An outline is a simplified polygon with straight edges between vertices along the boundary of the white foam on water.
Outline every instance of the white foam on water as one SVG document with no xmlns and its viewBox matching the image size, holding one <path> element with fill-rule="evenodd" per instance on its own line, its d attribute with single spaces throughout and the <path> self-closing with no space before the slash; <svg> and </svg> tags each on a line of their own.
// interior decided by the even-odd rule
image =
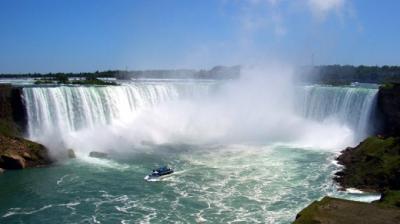
<svg viewBox="0 0 400 224">
<path fill-rule="evenodd" d="M 2 216 L 4 218 L 11 216 L 20 215 L 30 215 L 35 214 L 54 207 L 65 207 L 69 209 L 73 210 L 77 209 L 74 207 L 80 204 L 80 202 L 69 202 L 71 203 L 59 204 L 52 204 L 46 205 L 37 209 L 33 208 L 28 208 L 30 209 L 24 208 L 10 208 L 7 213 Z"/>
<path fill-rule="evenodd" d="M 117 162 L 110 159 L 100 158 L 96 158 L 88 156 L 80 155 L 79 155 L 77 159 L 86 163 L 88 163 L 96 166 L 101 168 L 105 168 L 114 169 L 122 171 L 127 170 L 130 168 L 130 165 Z"/>
<path fill-rule="evenodd" d="M 381 194 L 379 193 L 365 192 L 361 190 L 353 188 L 347 188 L 346 191 L 347 192 L 349 193 L 349 199 L 351 200 L 365 202 L 370 202 L 378 200 L 381 198 Z"/>
<path fill-rule="evenodd" d="M 363 194 L 364 192 L 358 189 L 352 188 L 348 188 L 347 187 L 346 192 L 348 192 L 352 194 Z"/>
<path fill-rule="evenodd" d="M 202 223 L 206 223 L 207 221 L 207 219 L 203 218 L 201 213 L 197 213 L 196 216 L 196 223 L 201 224 Z"/>
<path fill-rule="evenodd" d="M 63 179 L 69 176 L 68 174 L 63 176 L 58 180 L 57 180 L 56 184 L 57 182 L 57 185 L 59 185 L 65 180 Z"/>
</svg>

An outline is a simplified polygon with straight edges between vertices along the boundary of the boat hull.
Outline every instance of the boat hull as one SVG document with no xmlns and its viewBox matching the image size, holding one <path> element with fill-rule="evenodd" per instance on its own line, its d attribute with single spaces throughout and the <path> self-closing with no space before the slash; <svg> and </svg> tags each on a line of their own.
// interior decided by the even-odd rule
<svg viewBox="0 0 400 224">
<path fill-rule="evenodd" d="M 159 181 L 172 175 L 174 173 L 170 173 L 165 175 L 160 176 L 156 176 L 148 175 L 144 177 L 144 180 L 151 182 Z"/>
</svg>

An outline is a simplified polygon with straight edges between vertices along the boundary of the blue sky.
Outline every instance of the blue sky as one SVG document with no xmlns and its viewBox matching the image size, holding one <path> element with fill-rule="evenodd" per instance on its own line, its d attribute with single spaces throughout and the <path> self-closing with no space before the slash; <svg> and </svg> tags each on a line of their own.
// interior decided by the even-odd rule
<svg viewBox="0 0 400 224">
<path fill-rule="evenodd" d="M 400 64 L 400 1 L 394 0 L 212 0 L 119 0 L 112 1 L 98 0 L 0 0 L 0 72 L 54 72 L 58 71 L 73 72 L 112 69 L 206 68 L 221 64 L 225 65 L 263 63 L 277 61 L 298 65 L 309 65 L 313 54 L 315 64 L 367 64 L 371 65 Z"/>
</svg>

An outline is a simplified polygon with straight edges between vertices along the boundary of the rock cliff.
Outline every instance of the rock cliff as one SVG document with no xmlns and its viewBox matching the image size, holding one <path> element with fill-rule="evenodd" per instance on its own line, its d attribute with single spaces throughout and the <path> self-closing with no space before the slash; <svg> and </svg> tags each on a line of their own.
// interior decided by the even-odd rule
<svg viewBox="0 0 400 224">
<path fill-rule="evenodd" d="M 325 197 L 320 201 L 315 201 L 300 212 L 296 217 L 294 224 L 354 224 L 358 223 L 369 224 L 387 224 L 400 223 L 400 209 L 395 207 L 388 206 L 383 203 L 367 203 L 351 201 L 329 197 Z"/>
<path fill-rule="evenodd" d="M 400 83 L 390 83 L 384 85 L 379 88 L 378 95 L 378 108 L 382 115 L 383 127 L 383 134 L 386 136 L 400 136 Z"/>
<path fill-rule="evenodd" d="M 9 85 L 0 85 L 0 168 L 5 169 L 18 169 L 41 166 L 51 163 L 51 161 L 48 155 L 48 150 L 42 145 L 22 138 L 22 134 L 25 129 L 27 121 L 27 117 L 25 108 L 22 97 L 22 91 L 20 88 Z"/>
</svg>

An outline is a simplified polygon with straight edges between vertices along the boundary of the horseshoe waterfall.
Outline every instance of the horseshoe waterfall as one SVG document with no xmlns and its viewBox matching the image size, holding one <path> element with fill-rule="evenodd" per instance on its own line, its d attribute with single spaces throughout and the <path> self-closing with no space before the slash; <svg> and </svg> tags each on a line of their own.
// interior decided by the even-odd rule
<svg viewBox="0 0 400 224">
<path fill-rule="evenodd" d="M 260 85 L 253 88 L 242 87 L 234 81 L 180 81 L 150 80 L 138 82 L 125 82 L 115 86 L 78 86 L 66 85 L 44 86 L 24 86 L 22 94 L 28 117 L 26 136 L 47 146 L 54 157 L 59 158 L 72 148 L 78 158 L 67 160 L 59 159 L 57 165 L 40 171 L 36 169 L 26 170 L 18 175 L 39 178 L 34 189 L 48 189 L 40 194 L 29 194 L 29 188 L 23 193 L 35 199 L 21 204 L 9 198 L 11 207 L 5 210 L 0 219 L 5 222 L 12 220 L 39 222 L 48 218 L 55 222 L 74 223 L 131 223 L 133 219 L 145 223 L 235 223 L 239 222 L 288 223 L 293 220 L 293 215 L 310 202 L 324 195 L 364 201 L 374 200 L 378 197 L 373 194 L 338 191 L 331 177 L 339 168 L 333 158 L 347 145 L 354 145 L 375 131 L 375 113 L 377 89 L 372 87 L 329 86 L 313 85 L 294 86 L 291 91 Z M 142 179 L 152 168 L 166 164 L 176 170 L 174 174 L 158 183 L 147 183 Z M 93 151 L 105 153 L 106 158 L 93 158 L 88 155 Z M 63 214 L 57 221 L 49 214 Z"/>
</svg>

